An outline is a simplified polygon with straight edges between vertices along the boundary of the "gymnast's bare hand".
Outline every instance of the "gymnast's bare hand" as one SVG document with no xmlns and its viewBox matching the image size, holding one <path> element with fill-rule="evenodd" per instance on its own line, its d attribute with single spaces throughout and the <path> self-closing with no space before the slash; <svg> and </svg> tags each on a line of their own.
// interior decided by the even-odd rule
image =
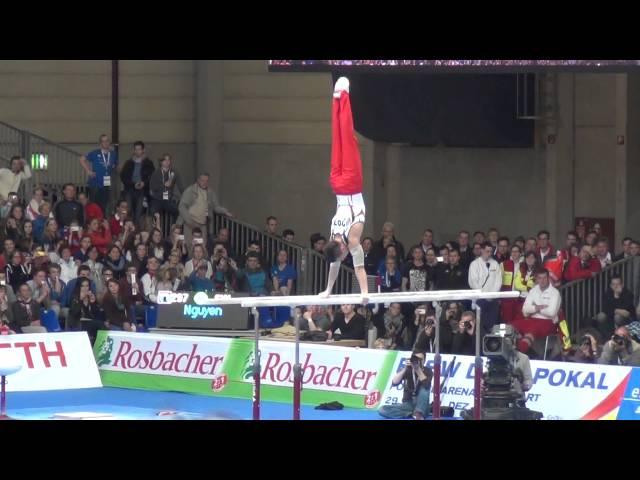
<svg viewBox="0 0 640 480">
<path fill-rule="evenodd" d="M 368 293 L 364 293 L 362 296 L 361 303 L 360 301 L 361 305 L 365 306 L 367 305 L 369 300 L 368 295 Z"/>
<path fill-rule="evenodd" d="M 319 293 L 318 296 L 321 298 L 326 298 L 330 296 L 331 292 L 332 291 L 326 290 L 324 291 Z"/>
</svg>

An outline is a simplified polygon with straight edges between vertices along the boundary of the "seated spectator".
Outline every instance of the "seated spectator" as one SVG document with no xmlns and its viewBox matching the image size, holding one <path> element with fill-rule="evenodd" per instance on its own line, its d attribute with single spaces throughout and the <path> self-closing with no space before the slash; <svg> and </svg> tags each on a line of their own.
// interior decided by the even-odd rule
<svg viewBox="0 0 640 480">
<path fill-rule="evenodd" d="M 64 282 L 68 284 L 71 280 L 77 276 L 77 265 L 71 253 L 71 249 L 68 244 L 62 243 L 58 251 L 59 257 L 58 263 L 61 268 L 61 278 Z"/>
<path fill-rule="evenodd" d="M 182 282 L 185 278 L 184 273 L 185 266 L 181 262 L 181 255 L 179 250 L 173 249 L 170 253 L 166 262 L 162 265 L 161 269 L 166 270 L 164 269 L 172 268 L 176 269 L 177 273 L 177 279 Z"/>
<path fill-rule="evenodd" d="M 15 242 L 11 239 L 5 239 L 3 244 L 4 248 L 2 254 L 0 257 L 0 270 L 4 273 L 7 265 L 11 263 L 13 255 L 16 250 Z"/>
<path fill-rule="evenodd" d="M 582 248 L 578 257 L 573 257 L 570 259 L 564 274 L 566 282 L 569 282 L 577 280 L 582 280 L 591 278 L 598 274 L 601 270 L 601 265 L 599 261 L 592 256 L 592 251 L 590 245 L 584 245 Z"/>
<path fill-rule="evenodd" d="M 30 220 L 26 220 L 23 225 L 23 232 L 20 238 L 18 243 L 18 247 L 21 251 L 32 252 L 36 249 L 37 243 L 33 236 L 33 224 Z"/>
<path fill-rule="evenodd" d="M 530 251 L 525 256 L 524 260 L 516 271 L 514 283 L 515 289 L 521 292 L 521 299 L 525 298 L 535 285 L 535 274 L 541 267 L 536 252 Z M 524 305 L 524 300 L 521 300 L 520 306 Z"/>
<path fill-rule="evenodd" d="M 373 244 L 373 255 L 380 259 L 384 259 L 388 254 L 387 247 L 390 245 L 395 245 L 399 265 L 401 264 L 405 257 L 405 250 L 401 242 L 396 239 L 394 233 L 394 225 L 390 222 L 385 222 L 382 229 L 382 238 Z"/>
<path fill-rule="evenodd" d="M 557 289 L 550 284 L 549 272 L 543 268 L 536 273 L 536 285 L 529 293 L 525 301 L 522 311 L 523 316 L 515 319 L 512 324 L 519 332 L 523 337 L 518 343 L 518 348 L 520 352 L 525 353 L 529 350 L 536 338 L 543 338 L 557 332 L 558 314 L 561 304 L 560 294 Z"/>
<path fill-rule="evenodd" d="M 77 283 L 80 279 L 85 278 L 90 281 L 90 289 L 95 295 L 96 291 L 95 283 L 90 280 L 90 269 L 87 265 L 82 265 L 77 268 L 76 273 L 76 277 L 67 282 L 62 292 L 60 303 L 62 308 L 69 308 L 71 299 L 76 288 Z M 66 317 L 66 312 L 61 311 L 61 315 Z"/>
<path fill-rule="evenodd" d="M 623 260 L 629 258 L 631 255 L 630 250 L 631 244 L 633 240 L 629 237 L 625 237 L 622 242 L 622 250 L 619 254 L 614 257 L 613 261 L 615 262 Z"/>
<path fill-rule="evenodd" d="M 184 274 L 186 278 L 190 277 L 192 273 L 196 271 L 199 265 L 205 265 L 207 268 L 206 278 L 211 278 L 213 274 L 213 270 L 210 262 L 206 258 L 206 253 L 202 245 L 195 245 L 193 249 L 193 258 L 186 262 L 184 270 Z"/>
<path fill-rule="evenodd" d="M 179 255 L 178 254 L 178 258 L 181 263 L 188 259 L 188 251 L 185 244 L 184 240 L 184 236 L 182 233 L 182 229 L 180 225 L 174 225 L 171 230 L 172 231 L 171 242 L 171 248 L 170 252 L 177 250 Z M 229 252 L 228 248 L 226 252 Z"/>
<path fill-rule="evenodd" d="M 207 265 L 203 264 L 199 264 L 195 272 L 194 270 L 189 277 L 189 283 L 191 291 L 196 292 L 210 292 L 214 291 L 215 287 L 214 283 L 207 275 Z"/>
<path fill-rule="evenodd" d="M 405 361 L 404 367 L 392 377 L 392 386 L 403 385 L 403 396 L 402 403 L 398 405 L 384 405 L 379 410 L 380 415 L 387 418 L 395 419 L 412 417 L 416 420 L 424 420 L 429 408 L 430 392 L 433 375 L 432 370 L 424 365 L 425 361 L 425 356 L 423 352 L 414 350 L 409 361 Z"/>
<path fill-rule="evenodd" d="M 3 284 L 0 284 L 0 326 L 6 326 L 10 328 L 10 326 L 13 322 L 13 315 L 12 306 L 13 302 L 10 302 L 6 290 L 7 286 Z"/>
<path fill-rule="evenodd" d="M 76 186 L 72 183 L 68 183 L 63 186 L 63 199 L 57 203 L 54 209 L 55 218 L 60 228 L 69 227 L 75 222 L 76 225 L 85 225 L 84 210 L 83 206 L 76 200 Z"/>
<path fill-rule="evenodd" d="M 297 273 L 295 268 L 288 263 L 288 252 L 285 250 L 279 250 L 277 258 L 277 263 L 271 268 L 271 276 L 275 294 L 281 294 L 285 296 L 294 295 L 294 283 L 297 279 Z"/>
<path fill-rule="evenodd" d="M 405 326 L 404 323 L 404 317 L 401 311 L 401 305 L 398 303 L 391 303 L 385 313 L 383 318 L 384 326 L 383 343 L 385 349 L 396 350 L 399 344 L 402 344 L 401 333 Z"/>
<path fill-rule="evenodd" d="M 26 282 L 30 289 L 32 298 L 41 306 L 42 310 L 48 310 L 51 304 L 50 297 L 50 290 L 47 284 L 47 273 L 43 270 L 39 270 L 34 273 L 33 279 Z"/>
<path fill-rule="evenodd" d="M 85 223 L 89 223 L 91 220 L 96 219 L 101 222 L 105 219 L 104 216 L 103 210 L 99 204 L 90 201 L 86 193 L 82 192 L 78 194 L 78 203 L 82 204 L 83 210 Z"/>
<path fill-rule="evenodd" d="M 219 259 L 223 257 L 227 259 L 228 261 L 229 257 L 229 256 L 227 251 L 223 244 L 217 243 L 216 243 L 213 248 L 213 253 L 211 259 L 211 261 L 212 265 L 216 264 Z"/>
<path fill-rule="evenodd" d="M 282 235 L 283 240 L 288 241 L 286 242 L 294 243 L 295 239 L 295 232 L 291 229 L 287 229 L 283 230 Z"/>
<path fill-rule="evenodd" d="M 147 270 L 148 250 L 147 246 L 143 243 L 139 243 L 135 248 L 135 252 L 132 256 L 131 252 L 128 252 L 126 258 L 129 263 L 133 265 L 137 268 L 137 275 L 139 279 L 145 274 Z"/>
<path fill-rule="evenodd" d="M 114 245 L 109 248 L 108 254 L 104 261 L 104 265 L 112 270 L 115 279 L 119 280 L 122 279 L 126 272 L 126 264 L 125 259 L 120 248 Z"/>
<path fill-rule="evenodd" d="M 616 275 L 611 278 L 610 285 L 603 298 L 602 307 L 602 311 L 596 317 L 598 331 L 606 338 L 615 327 L 624 326 L 635 320 L 635 314 L 634 297 L 631 291 L 627 289 L 624 285 L 621 277 Z"/>
<path fill-rule="evenodd" d="M 604 345 L 601 356 L 598 361 L 599 364 L 608 365 L 640 366 L 637 350 L 640 350 L 640 343 L 633 340 L 627 328 L 623 326 L 616 328 L 613 336 Z"/>
<path fill-rule="evenodd" d="M 110 231 L 109 222 L 103 219 L 101 224 L 98 218 L 93 218 L 89 223 L 86 235 L 90 238 L 91 244 L 97 247 L 101 255 L 106 255 L 108 247 L 112 242 L 112 236 Z"/>
<path fill-rule="evenodd" d="M 97 246 L 91 246 L 88 250 L 87 255 L 87 259 L 82 263 L 88 266 L 91 270 L 90 279 L 95 283 L 97 288 L 101 291 L 104 286 L 105 285 L 101 285 L 102 281 L 102 271 L 104 266 L 100 260 L 100 255 Z"/>
<path fill-rule="evenodd" d="M 58 244 L 62 241 L 62 237 L 59 232 L 59 225 L 55 219 L 50 218 L 46 221 L 44 226 L 44 230 L 41 236 L 41 243 L 46 251 L 54 251 L 58 249 Z"/>
<path fill-rule="evenodd" d="M 322 306 L 309 306 L 303 314 L 303 317 L 307 325 L 303 322 L 299 323 L 302 330 L 327 332 L 331 327 L 332 320 L 326 307 Z"/>
<path fill-rule="evenodd" d="M 12 320 L 10 324 L 10 328 L 17 333 L 43 333 L 47 331 L 42 325 L 40 320 L 41 308 L 40 304 L 32 297 L 31 289 L 26 283 L 22 283 L 16 290 L 18 293 L 16 302 L 11 306 L 12 312 Z"/>
<path fill-rule="evenodd" d="M 460 264 L 461 258 L 458 249 L 454 249 L 449 252 L 448 261 L 450 262 L 441 264 L 437 272 L 435 286 L 435 290 L 464 290 L 469 288 L 468 281 L 468 270 Z"/>
<path fill-rule="evenodd" d="M 73 254 L 74 260 L 84 263 L 88 258 L 88 252 L 92 244 L 90 236 L 84 235 L 81 239 L 79 249 Z"/>
<path fill-rule="evenodd" d="M 69 311 L 67 319 L 66 330 L 71 331 L 78 331 L 86 329 L 90 338 L 94 338 L 98 329 L 104 325 L 98 320 L 99 308 L 95 294 L 91 291 L 89 279 L 83 277 L 78 279 L 70 301 Z M 83 329 L 82 322 L 86 322 Z"/>
<path fill-rule="evenodd" d="M 341 310 L 335 314 L 330 330 L 327 332 L 330 338 L 337 339 L 366 340 L 366 322 L 365 318 L 356 312 L 354 306 L 350 304 L 341 305 Z"/>
<path fill-rule="evenodd" d="M 230 242 L 230 238 L 229 229 L 225 228 L 221 228 L 218 232 L 214 240 L 213 244 L 218 243 L 222 244 L 225 248 L 230 258 L 236 258 L 236 254 L 232 247 Z"/>
<path fill-rule="evenodd" d="M 475 355 L 475 313 L 472 311 L 465 311 L 459 320 L 453 335 L 451 353 L 458 355 Z"/>
<path fill-rule="evenodd" d="M 237 265 L 233 259 L 229 259 L 225 257 L 220 257 L 217 261 L 214 267 L 214 273 L 212 279 L 214 283 L 215 292 L 225 293 L 224 292 L 230 293 L 236 291 L 238 287 L 235 271 L 237 269 Z"/>
<path fill-rule="evenodd" d="M 103 299 L 107 291 L 107 284 L 109 280 L 113 279 L 118 281 L 114 276 L 113 272 L 109 267 L 103 267 L 102 272 L 101 281 L 96 284 L 96 296 L 98 300 L 99 304 L 102 304 Z"/>
<path fill-rule="evenodd" d="M 20 285 L 27 282 L 32 278 L 31 271 L 31 264 L 23 264 L 23 254 L 18 251 L 14 251 L 11 263 L 5 267 L 5 272 L 7 281 L 16 292 Z"/>
<path fill-rule="evenodd" d="M 602 269 L 612 264 L 612 257 L 609 251 L 608 239 L 604 238 L 600 238 L 596 244 L 595 250 L 596 258 L 600 263 Z"/>
<path fill-rule="evenodd" d="M 567 361 L 579 363 L 588 363 L 593 364 L 598 363 L 598 360 L 601 354 L 601 348 L 597 339 L 597 333 L 593 332 L 583 331 L 581 335 L 579 335 L 580 340 L 577 346 L 567 358 Z"/>
<path fill-rule="evenodd" d="M 123 201 L 118 202 L 117 208 L 115 214 L 111 217 L 109 221 L 110 231 L 113 236 L 117 238 L 122 234 L 124 228 L 124 224 L 127 219 L 129 219 L 129 208 L 128 204 L 126 200 L 121 200 Z"/>
<path fill-rule="evenodd" d="M 379 277 L 381 292 L 399 292 L 402 287 L 403 277 L 397 265 L 397 259 L 394 257 L 388 257 L 386 260 L 384 272 L 384 276 Z"/>
<path fill-rule="evenodd" d="M 411 259 L 402 269 L 402 291 L 424 291 L 429 290 L 434 279 L 433 270 L 428 268 L 425 259 L 424 252 L 420 246 L 414 246 L 411 251 Z M 433 251 L 431 248 L 427 251 Z"/>
<path fill-rule="evenodd" d="M 23 235 L 22 228 L 22 224 L 20 223 L 14 218 L 10 216 L 6 221 L 5 226 L 4 234 L 4 238 L 12 239 L 17 244 Z"/>
<path fill-rule="evenodd" d="M 48 266 L 47 284 L 50 292 L 49 296 L 50 302 L 50 307 L 60 319 L 61 311 L 61 301 L 63 292 L 66 284 L 60 277 L 61 269 L 59 265 L 55 263 L 53 263 Z"/>
<path fill-rule="evenodd" d="M 25 215 L 26 219 L 33 221 L 39 216 L 40 212 L 40 208 L 44 200 L 44 189 L 41 187 L 36 187 L 33 191 L 32 199 L 28 203 L 26 208 Z"/>
<path fill-rule="evenodd" d="M 42 235 L 45 229 L 45 225 L 46 221 L 52 218 L 51 208 L 51 204 L 49 202 L 43 201 L 39 207 L 38 211 L 38 215 L 32 220 L 33 224 L 33 234 L 34 238 L 37 243 L 42 244 Z"/>
<path fill-rule="evenodd" d="M 168 291 L 177 292 L 181 284 L 180 278 L 178 277 L 178 273 L 176 268 L 170 267 L 171 268 L 159 269 L 158 276 L 159 280 L 157 286 L 157 291 Z"/>
<path fill-rule="evenodd" d="M 378 265 L 378 274 L 380 277 L 384 277 L 386 270 L 386 259 L 390 257 L 396 259 L 396 261 L 400 270 L 403 268 L 401 259 L 398 255 L 398 253 L 395 245 L 388 245 L 386 248 L 386 255 L 381 258 Z"/>
<path fill-rule="evenodd" d="M 148 246 L 149 254 L 159 259 L 162 263 L 166 261 L 171 251 L 171 244 L 163 239 L 163 235 L 161 231 L 157 228 L 152 231 Z"/>
<path fill-rule="evenodd" d="M 114 279 L 109 279 L 107 283 L 107 291 L 104 296 L 102 303 L 102 307 L 105 313 L 105 318 L 104 327 L 110 330 L 136 331 L 135 326 L 135 321 L 132 322 L 129 318 L 129 314 L 131 305 L 127 302 L 131 299 L 120 293 L 120 285 L 118 281 Z"/>
<path fill-rule="evenodd" d="M 135 224 L 132 220 L 128 219 L 124 221 L 124 225 L 122 229 L 120 234 L 117 239 L 121 243 L 121 248 L 125 257 L 140 243 L 140 237 L 139 233 L 137 233 Z"/>
<path fill-rule="evenodd" d="M 249 252 L 247 256 L 245 269 L 237 269 L 236 274 L 238 281 L 238 291 L 247 293 L 253 296 L 267 296 L 272 290 L 272 285 L 267 273 L 261 267 L 259 256 L 256 252 Z"/>
<path fill-rule="evenodd" d="M 160 265 L 160 260 L 152 256 L 147 259 L 146 273 L 141 278 L 141 282 L 143 287 L 144 297 L 146 302 L 153 304 L 157 303 L 157 286 L 158 280 L 157 275 Z"/>
</svg>

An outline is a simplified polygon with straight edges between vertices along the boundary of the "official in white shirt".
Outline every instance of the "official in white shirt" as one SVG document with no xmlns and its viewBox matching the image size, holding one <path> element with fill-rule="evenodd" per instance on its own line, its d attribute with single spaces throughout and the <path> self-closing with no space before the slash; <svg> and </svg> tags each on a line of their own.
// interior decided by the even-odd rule
<svg viewBox="0 0 640 480">
<path fill-rule="evenodd" d="M 502 284 L 502 275 L 500 267 L 497 261 L 492 258 L 494 247 L 488 242 L 482 243 L 482 250 L 481 255 L 470 264 L 468 276 L 468 282 L 471 289 L 479 289 L 484 293 L 499 292 Z M 477 301 L 477 305 L 481 308 L 481 325 L 482 329 L 485 333 L 489 333 L 494 325 L 499 323 L 499 304 L 498 300 L 488 300 L 485 299 Z"/>
<path fill-rule="evenodd" d="M 561 304 L 561 299 L 559 291 L 550 283 L 549 272 L 545 269 L 541 269 L 536 274 L 536 285 L 529 293 L 523 306 L 522 313 L 524 318 L 521 317 L 514 320 L 512 324 L 521 334 L 523 337 L 518 343 L 518 348 L 521 352 L 526 353 L 533 343 L 536 338 L 542 338 L 554 334 L 557 330 L 557 325 L 559 321 L 558 314 Z"/>
</svg>

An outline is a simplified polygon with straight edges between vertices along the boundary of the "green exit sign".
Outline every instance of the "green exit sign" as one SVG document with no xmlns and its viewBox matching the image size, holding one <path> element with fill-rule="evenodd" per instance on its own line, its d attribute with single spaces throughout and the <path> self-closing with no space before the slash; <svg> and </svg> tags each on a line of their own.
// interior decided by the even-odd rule
<svg viewBox="0 0 640 480">
<path fill-rule="evenodd" d="M 48 154 L 44 153 L 33 153 L 31 156 L 31 166 L 32 170 L 48 170 Z"/>
</svg>

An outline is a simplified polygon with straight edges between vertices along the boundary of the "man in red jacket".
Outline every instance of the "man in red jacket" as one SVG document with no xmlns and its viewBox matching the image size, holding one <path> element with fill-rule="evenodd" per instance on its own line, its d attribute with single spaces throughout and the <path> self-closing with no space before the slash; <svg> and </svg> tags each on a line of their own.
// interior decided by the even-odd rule
<svg viewBox="0 0 640 480">
<path fill-rule="evenodd" d="M 569 282 L 582 279 L 588 279 L 594 276 L 601 271 L 601 266 L 599 261 L 592 256 L 592 248 L 588 245 L 584 245 L 582 248 L 578 257 L 572 257 L 565 271 L 565 279 Z"/>
</svg>

